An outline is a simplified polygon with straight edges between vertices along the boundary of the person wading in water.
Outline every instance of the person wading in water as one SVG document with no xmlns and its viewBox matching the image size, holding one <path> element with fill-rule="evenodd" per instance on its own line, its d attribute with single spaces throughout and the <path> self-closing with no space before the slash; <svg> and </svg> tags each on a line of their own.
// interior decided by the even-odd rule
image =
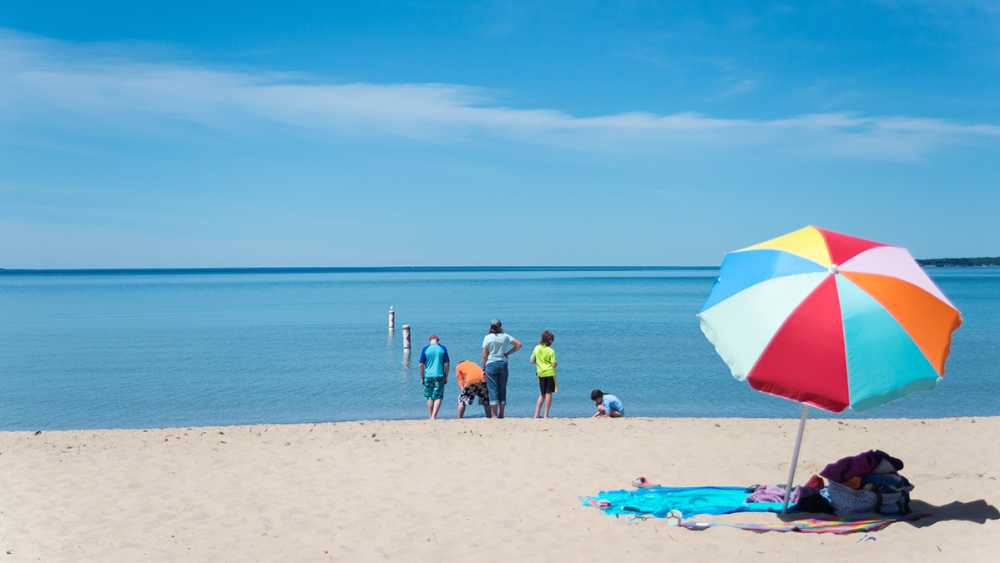
<svg viewBox="0 0 1000 563">
<path fill-rule="evenodd" d="M 486 377 L 490 408 L 495 418 L 504 418 L 508 377 L 508 357 L 522 348 L 522 343 L 517 339 L 504 332 L 501 321 L 493 320 L 490 324 L 489 332 L 484 338 L 482 348 L 482 360 L 481 364 Z"/>
</svg>

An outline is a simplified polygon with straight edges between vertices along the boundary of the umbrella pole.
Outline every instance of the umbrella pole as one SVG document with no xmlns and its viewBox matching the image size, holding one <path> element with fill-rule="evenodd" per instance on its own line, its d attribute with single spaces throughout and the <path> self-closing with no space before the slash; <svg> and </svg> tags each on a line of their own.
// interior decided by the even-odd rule
<svg viewBox="0 0 1000 563">
<path fill-rule="evenodd" d="M 802 403 L 802 411 L 799 423 L 797 437 L 793 452 L 784 498 L 783 514 L 787 513 L 788 506 L 790 498 L 802 440 L 805 426 L 808 416 L 808 405 Z"/>
</svg>

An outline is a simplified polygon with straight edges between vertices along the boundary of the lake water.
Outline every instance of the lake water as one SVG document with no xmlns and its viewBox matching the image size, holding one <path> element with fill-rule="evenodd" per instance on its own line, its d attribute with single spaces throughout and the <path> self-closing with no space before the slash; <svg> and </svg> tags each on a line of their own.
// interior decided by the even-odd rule
<svg viewBox="0 0 1000 563">
<path fill-rule="evenodd" d="M 583 417 L 593 412 L 588 393 L 595 386 L 621 396 L 630 416 L 797 417 L 796 404 L 763 395 L 734 380 L 699 330 L 696 316 L 718 272 L 704 269 L 557 270 L 448 268 L 434 271 L 388 270 L 249 272 L 0 273 L 0 429 L 13 430 L 210 425 L 423 417 L 425 409 L 415 357 L 428 334 L 439 334 L 454 360 L 476 359 L 490 318 L 501 318 L 508 331 L 531 347 L 544 328 L 555 332 L 561 374 L 552 414 Z M 945 378 L 933 392 L 916 394 L 869 412 L 864 416 L 923 417 L 1000 414 L 1000 269 L 930 269 L 939 286 L 962 311 L 965 323 L 956 335 Z M 538 390 L 527 351 L 512 357 L 508 412 L 512 416 L 530 416 Z M 405 322 L 413 326 L 413 358 L 403 357 L 400 328 Z M 457 388 L 453 382 L 447 387 L 443 415 L 453 417 Z M 397 309 L 397 332 L 385 330 L 388 306 Z M 469 410 L 474 417 L 483 415 L 478 405 Z"/>
</svg>

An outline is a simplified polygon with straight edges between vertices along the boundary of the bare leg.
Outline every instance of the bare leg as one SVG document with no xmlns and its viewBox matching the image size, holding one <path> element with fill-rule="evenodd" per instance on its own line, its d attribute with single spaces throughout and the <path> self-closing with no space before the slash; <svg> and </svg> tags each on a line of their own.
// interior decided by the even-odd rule
<svg viewBox="0 0 1000 563">
<path fill-rule="evenodd" d="M 483 405 L 484 409 L 484 413 L 486 418 L 492 418 L 492 414 L 490 406 L 487 404 Z"/>
<path fill-rule="evenodd" d="M 617 418 L 622 416 L 621 412 L 617 411 L 612 411 L 608 413 L 608 416 L 612 418 Z"/>
<path fill-rule="evenodd" d="M 543 395 L 539 395 L 538 399 L 536 401 L 535 409 L 534 414 L 534 418 L 540 418 L 541 409 L 543 401 Z"/>
<path fill-rule="evenodd" d="M 458 404 L 457 413 L 457 418 L 461 419 L 462 417 L 463 419 L 466 407 L 466 406 L 461 400 Z"/>
<path fill-rule="evenodd" d="M 431 419 L 436 419 L 440 410 L 442 402 L 442 399 L 433 400 L 433 404 L 431 414 Z"/>
<path fill-rule="evenodd" d="M 551 408 L 553 399 L 553 393 L 548 393 L 544 395 L 545 409 L 545 419 L 550 417 Z"/>
<path fill-rule="evenodd" d="M 429 419 L 433 419 L 433 403 L 434 401 L 428 398 L 427 403 L 428 413 L 428 417 Z"/>
<path fill-rule="evenodd" d="M 495 404 L 497 405 L 490 405 L 490 409 L 494 418 L 500 418 L 500 408 L 499 404 Z"/>
</svg>

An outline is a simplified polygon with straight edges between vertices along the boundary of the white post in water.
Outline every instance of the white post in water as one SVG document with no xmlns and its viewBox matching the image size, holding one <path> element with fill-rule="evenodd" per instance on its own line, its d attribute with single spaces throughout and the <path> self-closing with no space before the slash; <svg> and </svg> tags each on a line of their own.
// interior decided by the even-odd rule
<svg viewBox="0 0 1000 563">
<path fill-rule="evenodd" d="M 403 349 L 408 351 L 411 347 L 411 329 L 409 324 L 405 324 L 402 326 L 403 336 Z"/>
<path fill-rule="evenodd" d="M 798 459 L 802 440 L 805 426 L 808 416 L 808 405 L 803 403 L 801 417 L 799 422 L 797 438 L 793 452 L 784 498 L 783 514 L 787 512 L 792 490 L 792 486 L 794 478 Z"/>
<path fill-rule="evenodd" d="M 394 307 L 390 306 L 388 313 L 388 331 L 394 331 L 395 323 L 395 314 Z"/>
</svg>

